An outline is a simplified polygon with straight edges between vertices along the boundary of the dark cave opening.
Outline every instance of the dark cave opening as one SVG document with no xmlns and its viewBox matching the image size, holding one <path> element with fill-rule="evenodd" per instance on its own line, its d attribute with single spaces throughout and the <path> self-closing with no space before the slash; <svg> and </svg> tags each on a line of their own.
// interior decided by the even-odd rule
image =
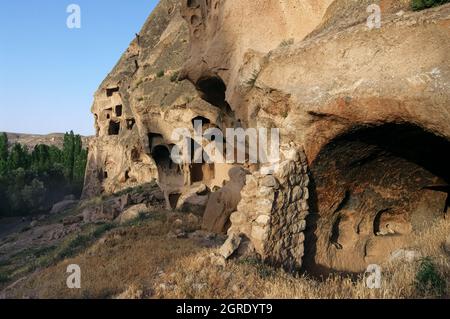
<svg viewBox="0 0 450 319">
<path fill-rule="evenodd" d="M 111 88 L 107 88 L 106 90 L 106 93 L 107 97 L 112 97 L 113 94 L 117 92 L 119 92 L 119 87 L 115 87 Z"/>
<path fill-rule="evenodd" d="M 169 200 L 170 206 L 172 209 L 176 209 L 177 207 L 178 202 L 181 195 L 180 193 L 173 193 L 169 195 Z"/>
<path fill-rule="evenodd" d="M 117 117 L 118 117 L 122 116 L 123 108 L 123 106 L 121 105 L 117 105 L 115 108 L 115 113 Z"/>
<path fill-rule="evenodd" d="M 187 7 L 192 8 L 196 8 L 200 6 L 199 1 L 200 0 L 187 0 Z"/>
<path fill-rule="evenodd" d="M 153 152 L 153 148 L 158 145 L 163 144 L 164 144 L 164 139 L 162 135 L 158 133 L 154 133 L 150 132 L 147 136 L 148 136 L 148 144 L 150 152 Z"/>
<path fill-rule="evenodd" d="M 444 216 L 449 197 L 450 165 L 450 143 L 445 139 L 435 135 L 417 126 L 409 124 L 387 124 L 379 126 L 358 127 L 334 139 L 322 149 L 310 167 L 312 180 L 311 213 L 307 220 L 308 228 L 306 233 L 304 266 L 308 271 L 322 273 L 331 270 L 358 272 L 363 270 L 367 263 L 383 261 L 395 249 L 407 243 L 409 236 L 428 227 L 432 227 L 433 222 Z"/>
<path fill-rule="evenodd" d="M 119 135 L 120 129 L 120 122 L 110 121 L 109 124 L 108 131 L 108 135 Z"/>
<path fill-rule="evenodd" d="M 151 154 L 155 162 L 158 167 L 164 170 L 167 170 L 171 168 L 172 161 L 170 156 L 170 152 L 168 148 L 164 145 L 159 145 L 154 147 Z"/>
<path fill-rule="evenodd" d="M 135 119 L 131 118 L 133 119 L 127 119 L 126 124 L 127 122 L 127 128 L 128 130 L 132 130 L 136 122 Z"/>
<path fill-rule="evenodd" d="M 197 82 L 196 86 L 199 91 L 202 98 L 203 99 L 213 105 L 221 109 L 226 113 L 231 113 L 232 111 L 230 106 L 226 100 L 226 86 L 223 80 L 218 76 L 207 76 L 200 78 Z"/>
<path fill-rule="evenodd" d="M 193 127 L 196 128 L 196 125 L 200 125 L 202 127 L 207 124 L 210 124 L 211 122 L 210 120 L 206 118 L 201 116 L 196 116 L 198 117 L 193 118 L 191 122 Z"/>
</svg>

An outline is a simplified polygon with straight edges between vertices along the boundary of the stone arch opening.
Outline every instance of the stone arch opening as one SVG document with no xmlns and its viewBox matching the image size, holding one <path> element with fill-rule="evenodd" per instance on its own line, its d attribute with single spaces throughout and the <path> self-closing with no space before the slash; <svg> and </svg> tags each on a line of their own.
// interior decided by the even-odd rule
<svg viewBox="0 0 450 319">
<path fill-rule="evenodd" d="M 323 148 L 311 165 L 311 213 L 308 218 L 306 236 L 304 266 L 310 273 L 323 274 L 332 271 L 357 272 L 364 271 L 368 264 L 384 262 L 392 252 L 407 245 L 414 234 L 428 227 L 432 227 L 434 221 L 443 218 L 448 205 L 450 173 L 450 142 L 419 127 L 411 124 L 386 124 L 381 126 L 357 127 L 334 139 Z"/>
<path fill-rule="evenodd" d="M 207 76 L 200 78 L 197 82 L 196 86 L 201 96 L 201 98 L 213 105 L 220 108 L 227 113 L 231 113 L 232 111 L 230 106 L 226 100 L 226 86 L 223 80 L 218 76 Z"/>
</svg>

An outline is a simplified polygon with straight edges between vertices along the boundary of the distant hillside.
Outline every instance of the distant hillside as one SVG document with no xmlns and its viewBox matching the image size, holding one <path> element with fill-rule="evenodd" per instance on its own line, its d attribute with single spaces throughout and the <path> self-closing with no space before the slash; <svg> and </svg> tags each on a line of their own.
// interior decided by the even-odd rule
<svg viewBox="0 0 450 319">
<path fill-rule="evenodd" d="M 64 133 L 54 133 L 46 135 L 29 134 L 13 133 L 6 133 L 8 137 L 9 144 L 12 145 L 16 143 L 19 143 L 27 146 L 29 150 L 33 150 L 36 145 L 40 144 L 44 144 L 52 146 L 53 145 L 59 148 L 63 148 L 63 143 Z M 87 147 L 90 137 L 82 136 L 83 147 Z"/>
</svg>

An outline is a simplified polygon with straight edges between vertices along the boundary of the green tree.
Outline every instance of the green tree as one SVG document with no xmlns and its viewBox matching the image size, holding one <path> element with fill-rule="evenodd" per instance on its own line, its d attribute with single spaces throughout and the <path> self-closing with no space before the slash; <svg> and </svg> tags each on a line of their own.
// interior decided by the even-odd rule
<svg viewBox="0 0 450 319">
<path fill-rule="evenodd" d="M 6 134 L 7 133 L 1 133 L 0 136 L 0 161 L 7 161 L 9 152 L 8 151 L 8 138 Z"/>
<path fill-rule="evenodd" d="M 49 170 L 53 163 L 51 161 L 50 154 L 50 150 L 49 146 L 41 144 L 40 145 L 36 145 L 31 155 L 31 168 L 36 171 L 39 172 L 45 172 Z"/>
<path fill-rule="evenodd" d="M 27 148 L 18 143 L 16 143 L 12 148 L 8 158 L 8 168 L 11 170 L 15 170 L 19 168 L 27 169 L 29 166 L 29 156 Z"/>
<path fill-rule="evenodd" d="M 75 137 L 73 131 L 69 131 L 71 132 L 64 135 L 63 150 L 63 154 L 65 173 L 66 177 L 71 183 L 73 180 L 73 176 L 75 157 Z"/>
<path fill-rule="evenodd" d="M 450 2 L 450 0 L 412 0 L 411 3 L 411 5 L 412 9 L 416 11 L 425 9 L 430 8 L 436 6 L 442 5 L 446 3 Z"/>
<path fill-rule="evenodd" d="M 44 186 L 44 183 L 37 179 L 33 179 L 31 183 L 23 188 L 21 192 L 21 196 L 26 208 L 30 211 L 36 210 L 40 210 L 42 205 L 44 204 L 47 190 Z"/>
<path fill-rule="evenodd" d="M 0 134 L 0 176 L 4 176 L 7 172 L 8 165 L 7 165 L 9 153 L 8 150 L 8 138 L 6 134 L 7 133 L 4 133 Z"/>
<path fill-rule="evenodd" d="M 54 203 L 61 200 L 67 194 L 80 195 L 82 190 L 87 159 L 87 151 L 83 149 L 81 136 L 75 135 L 72 131 L 64 135 L 64 144 L 61 150 L 54 146 L 37 145 L 30 154 L 27 148 L 19 144 L 15 144 L 8 150 L 8 142 L 6 134 L 0 134 L 0 216 L 12 216 L 32 214 L 49 210 Z"/>
</svg>

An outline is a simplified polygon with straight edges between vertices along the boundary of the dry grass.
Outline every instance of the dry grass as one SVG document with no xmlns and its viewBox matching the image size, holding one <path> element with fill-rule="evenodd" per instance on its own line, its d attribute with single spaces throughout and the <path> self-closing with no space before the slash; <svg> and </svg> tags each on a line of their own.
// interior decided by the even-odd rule
<svg viewBox="0 0 450 319">
<path fill-rule="evenodd" d="M 131 293 L 132 287 L 146 287 L 140 296 L 147 297 L 152 295 L 151 286 L 161 270 L 180 258 L 198 251 L 198 247 L 190 240 L 176 239 L 169 239 L 166 235 L 171 228 L 170 222 L 176 215 L 168 217 L 163 213 L 155 213 L 154 217 L 140 223 L 133 223 L 128 226 L 115 229 L 111 231 L 83 253 L 74 258 L 67 259 L 54 266 L 35 272 L 31 277 L 7 294 L 7 298 L 111 298 L 128 291 L 124 296 L 136 295 L 137 288 Z M 67 274 L 66 269 L 69 264 L 78 264 L 81 269 L 82 289 L 68 289 L 66 285 Z"/>
<path fill-rule="evenodd" d="M 389 262 L 382 266 L 382 289 L 369 289 L 365 287 L 363 275 L 356 279 L 335 274 L 324 280 L 311 279 L 306 275 L 293 276 L 282 271 L 273 269 L 253 261 L 230 261 L 225 270 L 220 267 L 211 267 L 208 256 L 210 252 L 202 252 L 194 256 L 189 256 L 179 261 L 172 269 L 167 271 L 169 275 L 159 279 L 166 281 L 162 288 L 156 288 L 156 295 L 160 298 L 302 298 L 310 299 L 315 298 L 325 299 L 330 298 L 432 298 L 449 296 L 437 296 L 432 289 L 421 291 L 417 288 L 417 275 L 421 260 L 410 263 L 403 261 Z M 421 252 L 423 256 L 430 256 L 436 266 L 438 272 L 445 282 L 447 293 L 450 289 L 450 265 L 449 256 L 444 252 L 442 244 L 450 233 L 450 221 L 443 221 L 428 231 L 417 236 L 412 248 Z"/>
<path fill-rule="evenodd" d="M 14 290 L 9 297 L 61 298 L 220 298 L 228 299 L 233 298 L 433 298 L 438 297 L 432 289 L 423 291 L 417 288 L 417 276 L 420 266 L 420 261 L 410 263 L 399 261 L 382 264 L 382 288 L 372 290 L 365 287 L 363 277 L 355 278 L 333 275 L 324 280 L 319 280 L 303 275 L 294 276 L 262 264 L 253 259 L 228 261 L 225 267 L 211 263 L 212 249 L 200 248 L 192 239 L 173 239 L 166 237 L 171 221 L 179 216 L 173 215 L 169 217 L 161 216 L 140 224 L 114 229 L 85 252 L 75 258 L 65 260 L 57 265 L 37 272 Z M 420 251 L 423 256 L 431 256 L 439 274 L 443 279 L 449 292 L 450 267 L 449 256 L 445 254 L 442 244 L 450 233 L 450 221 L 443 221 L 428 231 L 418 236 L 411 248 Z M 66 287 L 66 266 L 73 263 L 79 264 L 82 270 L 82 290 L 71 290 Z"/>
</svg>

